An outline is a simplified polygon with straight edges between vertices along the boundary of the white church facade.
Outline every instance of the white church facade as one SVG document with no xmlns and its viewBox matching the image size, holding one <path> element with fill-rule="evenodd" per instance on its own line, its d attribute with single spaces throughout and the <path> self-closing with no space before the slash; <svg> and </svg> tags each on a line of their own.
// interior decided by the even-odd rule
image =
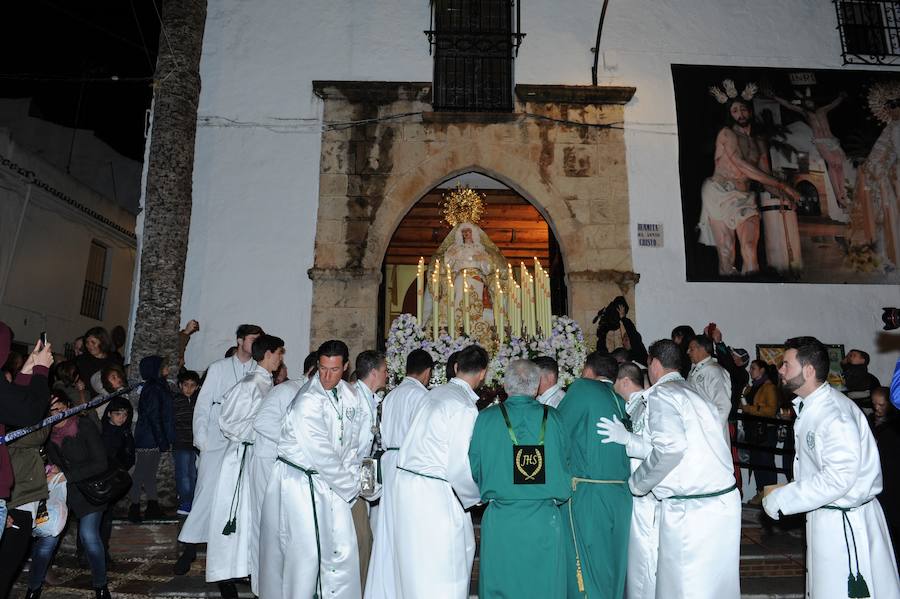
<svg viewBox="0 0 900 599">
<path fill-rule="evenodd" d="M 451 3 L 402 0 L 312 2 L 308 1 L 209 2 L 201 66 L 202 83 L 194 168 L 193 205 L 182 305 L 182 321 L 197 317 L 203 325 L 188 348 L 187 364 L 202 369 L 231 345 L 236 324 L 252 321 L 286 339 L 289 369 L 296 371 L 311 345 L 333 337 L 348 339 L 354 352 L 375 346 L 384 329 L 379 310 L 392 238 L 418 201 L 450 179 L 473 172 L 497 181 L 536 208 L 558 244 L 565 274 L 565 309 L 590 335 L 592 315 L 619 294 L 630 300 L 636 325 L 647 341 L 668 336 L 674 325 L 718 323 L 729 345 L 751 349 L 757 344 L 777 344 L 794 335 L 813 334 L 825 342 L 872 349 L 882 308 L 900 301 L 897 287 L 886 274 L 885 284 L 766 282 L 691 279 L 687 262 L 694 225 L 684 217 L 681 166 L 706 159 L 678 145 L 688 132 L 679 128 L 673 65 L 705 65 L 740 68 L 876 70 L 890 75 L 892 66 L 844 66 L 836 6 L 822 1 L 636 0 L 608 2 L 597 52 L 596 84 L 591 80 L 602 2 L 522 0 L 498 21 L 516 48 L 507 67 L 495 70 L 502 83 L 469 106 L 450 80 L 467 81 L 463 69 L 436 63 L 448 50 L 425 34 L 441 24 L 432 7 Z M 872 371 L 888 373 L 894 357 L 873 355 Z M 827 236 L 836 224 L 809 220 Z M 716 111 L 717 103 L 701 90 L 708 102 L 695 110 Z M 644 242 L 648 229 L 656 233 L 654 243 Z M 834 186 L 822 181 L 817 188 L 833 192 Z"/>
</svg>

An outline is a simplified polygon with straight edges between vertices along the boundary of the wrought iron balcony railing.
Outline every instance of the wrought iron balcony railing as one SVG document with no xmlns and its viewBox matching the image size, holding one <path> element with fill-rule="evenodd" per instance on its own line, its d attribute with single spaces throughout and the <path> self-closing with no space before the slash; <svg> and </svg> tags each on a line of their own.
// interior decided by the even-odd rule
<svg viewBox="0 0 900 599">
<path fill-rule="evenodd" d="M 895 0 L 834 0 L 837 13 L 838 26 L 842 47 L 842 55 L 844 64 L 900 65 L 900 3 Z"/>
<path fill-rule="evenodd" d="M 84 285 L 80 311 L 81 315 L 97 320 L 102 320 L 103 310 L 105 303 L 107 288 L 97 283 L 86 280 Z"/>
</svg>

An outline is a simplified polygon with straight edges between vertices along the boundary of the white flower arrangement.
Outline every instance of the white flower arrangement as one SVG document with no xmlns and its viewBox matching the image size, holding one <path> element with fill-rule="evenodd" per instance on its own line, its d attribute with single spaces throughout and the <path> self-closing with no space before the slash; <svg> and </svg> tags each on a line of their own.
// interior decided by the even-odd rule
<svg viewBox="0 0 900 599">
<path fill-rule="evenodd" d="M 550 356 L 559 363 L 559 384 L 566 388 L 580 375 L 587 353 L 581 328 L 574 320 L 566 316 L 552 316 L 550 336 L 544 339 L 513 337 L 499 347 L 497 354 L 490 360 L 485 385 L 497 387 L 501 385 L 506 366 L 514 359 L 530 359 L 540 356 Z M 446 382 L 446 365 L 450 355 L 474 343 L 474 339 L 464 336 L 453 338 L 446 334 L 441 334 L 436 341 L 430 341 L 412 314 L 402 314 L 393 321 L 386 343 L 386 355 L 389 374 L 388 389 L 396 387 L 405 376 L 406 357 L 414 349 L 424 349 L 430 353 L 435 362 L 429 388 Z"/>
<path fill-rule="evenodd" d="M 559 384 L 565 388 L 579 376 L 587 354 L 582 330 L 574 320 L 566 316 L 552 316 L 550 336 L 542 339 L 513 337 L 499 348 L 498 352 L 490 362 L 485 383 L 490 386 L 501 386 L 506 366 L 514 359 L 532 359 L 542 355 L 554 358 L 559 363 Z"/>
<path fill-rule="evenodd" d="M 446 365 L 450 355 L 470 345 L 474 344 L 476 340 L 463 336 L 452 338 L 446 334 L 441 334 L 436 341 L 429 340 L 424 331 L 418 324 L 414 316 L 410 314 L 402 314 L 393 321 L 386 343 L 386 356 L 389 375 L 387 387 L 391 389 L 398 385 L 405 377 L 406 360 L 409 353 L 416 349 L 423 349 L 429 352 L 435 362 L 429 387 L 433 387 L 447 382 L 446 377 Z"/>
</svg>

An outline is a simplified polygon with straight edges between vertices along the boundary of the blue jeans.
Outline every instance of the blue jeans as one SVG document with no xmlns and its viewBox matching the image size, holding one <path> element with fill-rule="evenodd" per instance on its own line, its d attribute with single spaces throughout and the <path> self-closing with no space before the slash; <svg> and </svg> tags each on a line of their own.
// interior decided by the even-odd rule
<svg viewBox="0 0 900 599">
<path fill-rule="evenodd" d="M 29 590 L 36 590 L 42 587 L 48 570 L 52 561 L 54 553 L 59 541 L 60 536 L 54 537 L 34 537 L 31 552 L 31 563 L 27 586 Z"/>
<path fill-rule="evenodd" d="M 175 478 L 178 500 L 178 509 L 185 511 L 190 511 L 197 479 L 197 468 L 196 464 L 197 454 L 196 450 L 192 449 L 175 449 L 174 454 Z"/>
<path fill-rule="evenodd" d="M 92 587 L 97 588 L 105 586 L 107 582 L 105 551 L 100 532 L 103 511 L 98 511 L 85 515 L 79 519 L 78 532 L 84 551 L 87 555 L 91 567 L 92 581 Z"/>
<path fill-rule="evenodd" d="M 6 499 L 0 499 L 0 538 L 2 538 L 6 526 L 7 510 Z"/>
</svg>

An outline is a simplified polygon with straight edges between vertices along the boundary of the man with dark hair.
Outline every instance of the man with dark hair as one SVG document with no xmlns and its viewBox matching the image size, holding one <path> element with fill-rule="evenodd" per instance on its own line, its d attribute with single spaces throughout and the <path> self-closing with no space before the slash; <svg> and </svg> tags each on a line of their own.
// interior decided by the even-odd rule
<svg viewBox="0 0 900 599">
<path fill-rule="evenodd" d="M 317 368 L 317 361 L 318 359 L 317 352 L 310 352 L 304 360 L 303 365 L 303 369 L 304 377 L 308 380 L 312 378 L 316 372 Z"/>
<path fill-rule="evenodd" d="M 399 385 L 388 394 L 381 403 L 380 436 L 384 452 L 380 460 L 380 467 L 383 487 L 378 509 L 373 512 L 372 520 L 375 538 L 365 591 L 365 599 L 393 599 L 398 596 L 394 569 L 395 563 L 393 546 L 396 526 L 393 515 L 393 486 L 396 475 L 398 451 L 404 440 L 414 417 L 424 400 L 434 364 L 432 356 L 424 349 L 415 349 L 406 357 L 406 375 Z"/>
<path fill-rule="evenodd" d="M 357 459 L 361 465 L 362 459 L 373 455 L 379 435 L 377 418 L 379 399 L 376 394 L 385 387 L 388 374 L 385 353 L 375 350 L 366 350 L 357 355 L 355 363 L 356 381 L 355 385 L 357 393 L 360 397 L 363 410 L 361 416 L 364 420 L 364 426 L 368 426 L 374 440 L 365 446 L 359 445 L 357 453 Z M 364 591 L 372 549 L 373 533 L 370 523 L 369 502 L 363 498 L 359 498 L 353 505 L 352 510 L 357 536 L 359 556 L 361 584 Z M 378 498 L 373 496 L 371 500 Z"/>
<path fill-rule="evenodd" d="M 254 537 L 255 506 L 251 503 L 253 495 L 245 467 L 252 461 L 253 447 L 256 437 L 253 424 L 257 411 L 273 385 L 273 371 L 277 370 L 284 358 L 284 341 L 276 336 L 261 334 L 253 341 L 251 353 L 256 366 L 224 395 L 219 420 L 219 428 L 228 441 L 224 452 L 211 511 L 207 556 L 206 577 L 207 582 L 229 581 L 250 575 L 249 564 L 250 547 Z"/>
<path fill-rule="evenodd" d="M 608 355 L 604 355 L 595 351 L 587 355 L 581 376 L 586 379 L 597 380 L 602 380 L 612 384 L 616 376 L 618 365 L 614 358 Z"/>
<path fill-rule="evenodd" d="M 208 368 L 194 408 L 193 421 L 193 441 L 199 452 L 197 481 L 191 510 L 179 534 L 178 541 L 188 544 L 176 564 L 176 572 L 186 572 L 196 555 L 195 544 L 208 542 L 211 524 L 211 512 L 223 458 L 228 441 L 219 428 L 219 419 L 224 395 L 247 374 L 258 366 L 252 355 L 252 344 L 263 332 L 258 325 L 242 324 L 237 328 L 235 350 L 232 355 L 212 363 Z M 238 596 L 233 583 L 223 583 L 218 586 L 223 598 L 229 599 Z M 221 532 L 222 523 L 217 532 Z"/>
<path fill-rule="evenodd" d="M 736 599 L 740 596 L 739 563 L 741 508 L 733 474 L 731 453 L 722 434 L 716 415 L 707 402 L 680 376 L 681 351 L 675 342 L 665 339 L 653 343 L 649 349 L 648 370 L 652 386 L 646 393 L 648 419 L 643 437 L 648 435 L 651 441 L 649 451 L 629 479 L 630 491 L 639 498 L 651 493 L 660 501 L 656 520 L 659 532 L 656 589 L 665 589 L 666 599 Z M 648 577 L 645 584 L 653 584 Z"/>
<path fill-rule="evenodd" d="M 830 363 L 827 348 L 814 337 L 788 339 L 779 371 L 784 388 L 797 396 L 793 401 L 797 417 L 794 428 L 797 457 L 794 481 L 774 490 L 763 499 L 763 507 L 771 518 L 806 512 L 807 560 L 806 593 L 812 597 L 868 597 L 896 599 L 900 596 L 900 582 L 883 511 L 878 501 L 871 501 L 882 491 L 882 475 L 877 446 L 864 414 L 853 402 L 826 383 Z"/>
<path fill-rule="evenodd" d="M 617 364 L 613 358 L 594 352 L 587 356 L 582 375 L 571 384 L 558 410 L 569 444 L 569 470 L 573 477 L 573 495 L 563 513 L 563 529 L 571 532 L 572 540 L 566 543 L 568 597 L 623 596 L 627 561 L 627 547 L 632 507 L 632 497 L 626 485 L 630 470 L 626 451 L 621 445 L 600 443 L 595 434 L 595 423 L 604 418 L 626 421 L 625 403 L 614 391 L 613 384 L 617 371 Z"/>
<path fill-rule="evenodd" d="M 851 349 L 841 362 L 842 374 L 847 391 L 846 396 L 852 400 L 861 408 L 865 410 L 871 410 L 871 392 L 881 386 L 879 380 L 867 370 L 871 358 L 867 352 L 857 349 Z"/>
<path fill-rule="evenodd" d="M 277 461 L 271 473 L 263 504 L 260 534 L 259 573 L 259 597 L 361 597 L 357 540 L 351 508 L 361 491 L 361 467 L 357 457 L 360 446 L 370 446 L 372 435 L 361 398 L 343 378 L 349 366 L 349 350 L 343 341 L 333 340 L 324 342 L 318 349 L 318 370 L 309 386 L 292 401 L 285 416 L 277 448 Z"/>
<path fill-rule="evenodd" d="M 727 425 L 732 408 L 731 395 L 731 381 L 729 373 L 712 357 L 713 347 L 712 340 L 705 335 L 699 335 L 689 342 L 688 349 L 688 355 L 692 364 L 687 381 L 696 391 L 710 403 L 718 415 L 719 425 L 730 447 L 730 438 Z"/>
<path fill-rule="evenodd" d="M 625 588 L 625 599 L 654 599 L 656 592 L 656 571 L 658 548 L 658 528 L 655 519 L 659 501 L 651 493 L 643 496 L 634 497 L 628 547 L 628 559 Z M 615 442 L 623 445 L 630 460 L 632 473 L 639 467 L 652 448 L 649 434 L 644 381 L 644 371 L 636 364 L 627 361 L 619 366 L 614 388 L 621 397 L 627 398 L 626 411 L 632 423 L 632 430 L 628 431 L 623 423 L 602 418 L 597 424 L 598 431 L 603 443 Z"/>
<path fill-rule="evenodd" d="M 256 436 L 248 472 L 252 496 L 250 500 L 253 507 L 252 534 L 249 557 L 251 591 L 259 596 L 259 537 L 264 499 L 267 486 L 278 456 L 277 447 L 282 427 L 290 404 L 296 396 L 307 390 L 317 367 L 317 352 L 310 352 L 305 359 L 303 367 L 304 375 L 298 379 L 289 379 L 273 387 L 263 401 L 254 419 L 253 426 Z"/>
<path fill-rule="evenodd" d="M 458 598 L 467 597 L 475 546 L 471 516 L 464 510 L 479 502 L 480 491 L 473 479 L 468 457 L 469 442 L 478 412 L 475 405 L 479 398 L 475 391 L 483 381 L 488 367 L 488 353 L 478 345 L 470 345 L 457 354 L 456 376 L 448 382 L 429 391 L 422 402 L 399 449 L 397 471 L 391 492 L 394 498 L 391 516 L 395 524 L 393 548 L 397 564 L 399 596 L 413 598 L 437 597 Z"/>
<path fill-rule="evenodd" d="M 558 363 L 554 358 L 546 356 L 540 356 L 531 360 L 540 368 L 540 381 L 538 389 L 537 401 L 543 404 L 557 409 L 565 394 L 558 381 Z"/>
<path fill-rule="evenodd" d="M 445 369 L 445 377 L 448 382 L 456 376 L 456 361 L 459 353 L 458 351 L 452 353 L 448 358 Z"/>
</svg>

